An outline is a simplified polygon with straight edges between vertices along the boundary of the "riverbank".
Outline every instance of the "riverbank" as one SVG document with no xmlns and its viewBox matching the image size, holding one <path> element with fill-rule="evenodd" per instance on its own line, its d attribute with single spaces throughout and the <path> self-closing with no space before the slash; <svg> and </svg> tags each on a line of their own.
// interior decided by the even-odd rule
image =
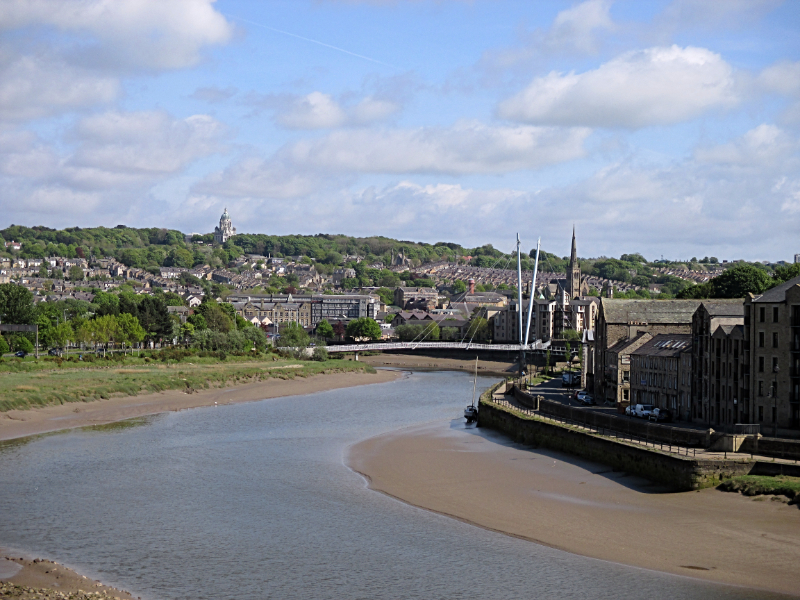
<svg viewBox="0 0 800 600">
<path fill-rule="evenodd" d="M 405 369 L 443 371 L 441 370 L 475 372 L 475 357 L 467 358 L 455 358 L 421 354 L 405 354 L 382 353 L 371 355 L 359 355 L 359 362 L 376 367 L 391 367 Z M 479 360 L 478 365 L 478 374 L 483 375 L 491 375 L 508 376 L 516 373 L 516 362 L 512 360 L 492 359 L 494 360 Z"/>
<path fill-rule="evenodd" d="M 134 600 L 135 596 L 125 591 L 103 585 L 98 581 L 90 579 L 60 564 L 44 559 L 33 559 L 9 554 L 7 550 L 0 548 L 0 598 L 12 598 L 22 600 L 48 598 L 78 600 L 88 600 L 102 598 L 125 600 Z"/>
<path fill-rule="evenodd" d="M 366 477 L 371 488 L 408 503 L 493 530 L 585 556 L 716 582 L 797 595 L 800 579 L 795 567 L 800 559 L 800 510 L 786 504 L 787 498 L 758 496 L 754 498 L 708 489 L 697 492 L 667 493 L 643 480 L 612 471 L 607 467 L 554 452 L 529 450 L 494 432 L 465 427 L 462 423 L 441 422 L 369 439 L 350 448 L 349 466 Z"/>
<path fill-rule="evenodd" d="M 401 376 L 399 371 L 381 370 L 374 372 L 331 372 L 302 376 L 303 364 L 290 364 L 262 367 L 283 374 L 284 378 L 267 374 L 257 381 L 238 384 L 232 379 L 225 387 L 197 390 L 192 388 L 174 389 L 156 393 L 115 397 L 89 402 L 73 402 L 23 410 L 10 410 L 0 414 L 0 440 L 6 440 L 67 429 L 102 424 L 169 411 L 260 400 L 285 396 L 301 395 L 354 386 L 389 382 Z M 353 369 L 359 367 L 349 362 L 346 367 Z M 184 370 L 189 367 L 181 365 Z"/>
</svg>

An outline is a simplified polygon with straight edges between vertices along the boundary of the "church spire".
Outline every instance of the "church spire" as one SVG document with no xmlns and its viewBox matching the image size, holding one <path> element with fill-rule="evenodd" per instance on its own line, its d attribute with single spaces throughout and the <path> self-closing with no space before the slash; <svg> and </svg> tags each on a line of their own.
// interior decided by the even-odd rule
<svg viewBox="0 0 800 600">
<path fill-rule="evenodd" d="M 573 225 L 572 245 L 570 261 L 570 265 L 571 267 L 577 264 L 576 236 L 575 231 L 575 226 Z"/>
</svg>

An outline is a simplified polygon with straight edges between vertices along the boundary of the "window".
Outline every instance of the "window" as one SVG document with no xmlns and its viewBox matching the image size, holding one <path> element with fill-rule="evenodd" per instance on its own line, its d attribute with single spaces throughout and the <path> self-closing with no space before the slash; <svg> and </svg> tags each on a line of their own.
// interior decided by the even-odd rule
<svg viewBox="0 0 800 600">
<path fill-rule="evenodd" d="M 778 367 L 778 357 L 773 357 L 772 360 L 772 372 L 774 373 Z"/>
<path fill-rule="evenodd" d="M 779 307 L 775 306 L 774 308 L 773 306 L 773 323 L 777 323 L 779 320 Z"/>
<path fill-rule="evenodd" d="M 762 381 L 758 381 L 758 396 L 763 396 L 764 386 L 764 382 Z"/>
<path fill-rule="evenodd" d="M 764 372 L 765 358 L 766 357 L 760 356 L 758 358 L 758 371 L 760 372 Z"/>
<path fill-rule="evenodd" d="M 777 409 L 774 405 L 772 408 L 772 422 L 775 423 L 777 419 Z"/>
<path fill-rule="evenodd" d="M 773 332 L 772 341 L 772 347 L 774 348 L 778 348 L 778 334 L 777 332 Z"/>
<path fill-rule="evenodd" d="M 761 422 L 763 422 L 764 418 L 764 413 L 763 406 L 759 406 L 758 409 L 758 420 Z"/>
<path fill-rule="evenodd" d="M 765 334 L 763 331 L 759 331 L 758 334 L 758 339 L 759 347 L 764 347 L 765 343 Z"/>
<path fill-rule="evenodd" d="M 765 318 L 766 308 L 764 307 L 760 307 L 759 310 L 759 322 L 765 322 Z"/>
</svg>

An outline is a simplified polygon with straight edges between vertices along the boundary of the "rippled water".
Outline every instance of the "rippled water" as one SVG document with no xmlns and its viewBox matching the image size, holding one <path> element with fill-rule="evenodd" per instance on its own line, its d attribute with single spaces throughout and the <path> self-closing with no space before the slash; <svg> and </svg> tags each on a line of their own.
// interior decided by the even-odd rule
<svg viewBox="0 0 800 600">
<path fill-rule="evenodd" d="M 660 599 L 767 598 L 771 596 L 588 559 L 488 531 L 405 505 L 366 488 L 363 479 L 343 465 L 342 456 L 351 444 L 380 433 L 438 419 L 458 418 L 472 392 L 472 378 L 461 373 L 416 373 L 392 383 L 251 403 L 170 413 L 139 421 L 137 426 L 97 428 L 40 437 L 28 443 L 0 446 L 0 542 L 76 567 L 88 575 L 150 599 L 222 598 L 339 599 L 362 598 L 641 598 Z M 492 381 L 478 380 L 483 389 Z"/>
</svg>

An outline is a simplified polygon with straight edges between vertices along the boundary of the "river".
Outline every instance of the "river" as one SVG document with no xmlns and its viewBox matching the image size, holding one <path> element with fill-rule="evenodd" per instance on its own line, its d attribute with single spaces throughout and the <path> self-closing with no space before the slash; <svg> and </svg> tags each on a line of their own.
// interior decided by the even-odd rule
<svg viewBox="0 0 800 600">
<path fill-rule="evenodd" d="M 0 446 L 0 544 L 61 562 L 107 584 L 132 591 L 148 600 L 251 598 L 307 599 L 626 598 L 670 599 L 769 598 L 773 596 L 586 558 L 485 530 L 404 504 L 366 488 L 364 479 L 344 465 L 343 457 L 352 443 L 386 432 L 430 421 L 459 418 L 472 393 L 472 377 L 460 372 L 413 373 L 395 382 L 250 403 L 168 413 L 123 424 L 58 433 Z M 479 389 L 486 389 L 495 380 L 480 378 Z"/>
</svg>

